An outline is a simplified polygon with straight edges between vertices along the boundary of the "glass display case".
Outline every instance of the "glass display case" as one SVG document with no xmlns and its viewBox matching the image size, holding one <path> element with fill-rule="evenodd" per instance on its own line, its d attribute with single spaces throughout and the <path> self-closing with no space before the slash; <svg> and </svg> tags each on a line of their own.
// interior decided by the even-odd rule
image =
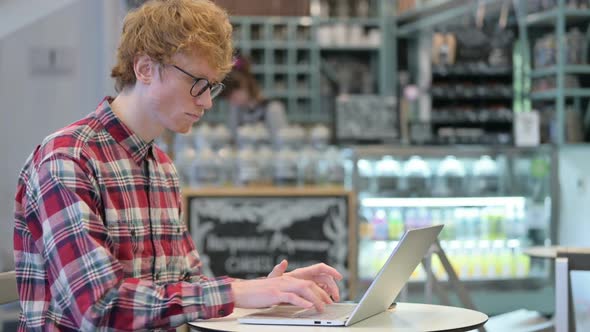
<svg viewBox="0 0 590 332">
<path fill-rule="evenodd" d="M 354 148 L 354 186 L 359 196 L 358 249 L 358 278 L 360 291 L 370 283 L 406 229 L 438 224 L 445 224 L 439 240 L 456 273 L 468 289 L 479 288 L 489 291 L 492 286 L 510 294 L 517 287 L 535 296 L 552 293 L 537 290 L 549 287 L 550 270 L 547 262 L 532 260 L 522 252 L 526 247 L 551 244 L 554 237 L 554 216 L 553 151 L 551 147 L 528 149 L 504 147 L 406 147 L 371 146 Z M 433 255 L 431 264 L 434 275 L 444 282 L 447 276 L 437 256 Z M 426 274 L 421 264 L 413 274 L 410 285 L 423 285 Z M 489 313 L 502 312 L 502 308 L 488 308 L 483 304 L 477 307 Z M 550 306 L 538 308 L 541 312 L 552 310 Z M 483 303 L 474 297 L 476 303 Z"/>
</svg>

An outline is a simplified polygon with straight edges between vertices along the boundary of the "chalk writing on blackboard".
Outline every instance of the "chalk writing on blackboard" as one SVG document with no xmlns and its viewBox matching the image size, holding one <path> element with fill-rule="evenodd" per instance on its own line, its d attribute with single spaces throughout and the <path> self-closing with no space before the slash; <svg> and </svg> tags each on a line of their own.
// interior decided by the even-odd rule
<svg viewBox="0 0 590 332">
<path fill-rule="evenodd" d="M 289 259 L 289 270 L 321 262 L 331 265 L 345 275 L 344 283 L 348 278 L 348 240 L 349 233 L 347 196 L 337 197 L 285 197 L 281 196 L 263 197 L 196 197 L 190 197 L 188 211 L 192 237 L 200 254 L 203 265 L 203 273 L 210 276 L 228 275 L 239 278 L 253 278 L 267 275 L 278 262 L 285 258 Z"/>
</svg>

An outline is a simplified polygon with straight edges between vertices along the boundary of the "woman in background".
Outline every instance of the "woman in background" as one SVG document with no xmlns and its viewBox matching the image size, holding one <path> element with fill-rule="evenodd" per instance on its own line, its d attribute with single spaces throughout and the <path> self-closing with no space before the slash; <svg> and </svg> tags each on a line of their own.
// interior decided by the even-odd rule
<svg viewBox="0 0 590 332">
<path fill-rule="evenodd" d="M 262 94 L 260 86 L 251 72 L 248 60 L 243 57 L 238 57 L 235 62 L 232 70 L 225 81 L 226 88 L 223 94 L 229 102 L 230 108 L 228 119 L 228 126 L 231 132 L 233 141 L 237 142 L 237 134 L 239 126 L 252 125 L 258 123 L 263 123 L 269 132 L 271 141 L 276 143 L 277 135 L 280 129 L 288 126 L 284 104 L 279 101 L 265 99 Z"/>
</svg>

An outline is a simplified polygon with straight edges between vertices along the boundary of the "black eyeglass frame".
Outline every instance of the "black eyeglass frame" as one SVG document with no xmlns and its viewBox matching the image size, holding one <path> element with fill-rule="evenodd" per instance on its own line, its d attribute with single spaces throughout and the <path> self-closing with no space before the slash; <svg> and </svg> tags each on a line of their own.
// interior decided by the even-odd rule
<svg viewBox="0 0 590 332">
<path fill-rule="evenodd" d="M 181 72 L 192 78 L 194 81 L 189 92 L 192 97 L 196 97 L 200 96 L 209 88 L 211 95 L 211 99 L 213 99 L 221 93 L 226 86 L 222 83 L 210 83 L 209 79 L 204 78 L 200 78 L 193 75 L 176 65 L 170 64 L 175 68 Z M 205 81 L 206 85 L 199 90 L 198 92 L 194 93 L 195 88 L 200 81 Z"/>
</svg>

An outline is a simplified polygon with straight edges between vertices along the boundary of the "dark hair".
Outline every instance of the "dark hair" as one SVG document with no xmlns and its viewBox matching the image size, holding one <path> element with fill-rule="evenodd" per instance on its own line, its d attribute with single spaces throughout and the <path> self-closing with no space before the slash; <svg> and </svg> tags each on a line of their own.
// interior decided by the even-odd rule
<svg viewBox="0 0 590 332">
<path fill-rule="evenodd" d="M 245 89 L 249 96 L 253 99 L 259 101 L 263 100 L 261 89 L 256 79 L 251 71 L 250 63 L 247 58 L 240 56 L 235 58 L 231 73 L 229 73 L 224 81 L 225 86 L 226 86 L 221 95 L 228 98 L 235 90 L 241 89 Z"/>
</svg>

